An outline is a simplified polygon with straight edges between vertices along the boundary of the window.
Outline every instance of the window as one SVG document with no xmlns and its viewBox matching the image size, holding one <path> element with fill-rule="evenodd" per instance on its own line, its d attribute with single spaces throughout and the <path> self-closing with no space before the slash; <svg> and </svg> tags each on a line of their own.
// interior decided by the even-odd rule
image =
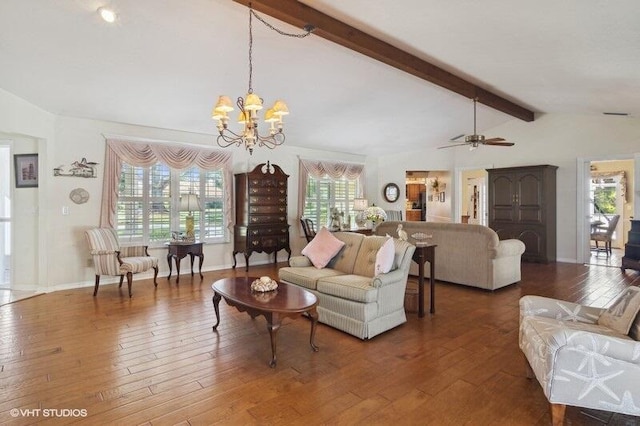
<svg viewBox="0 0 640 426">
<path fill-rule="evenodd" d="M 354 200 L 357 196 L 359 188 L 358 179 L 352 179 L 340 178 L 338 179 L 324 178 L 317 179 L 309 175 L 307 184 L 304 211 L 304 216 L 312 220 L 316 226 L 316 229 L 328 225 L 330 218 L 330 207 L 336 207 L 340 212 L 344 212 L 344 221 L 350 225 L 354 224 L 355 216 L 352 210 Z"/>
<path fill-rule="evenodd" d="M 223 205 L 224 191 L 224 175 L 222 170 L 207 171 L 194 167 L 182 170 L 173 169 L 159 162 L 150 167 L 139 167 L 123 163 L 118 188 L 118 198 L 116 212 L 116 229 L 121 242 L 126 242 L 159 246 L 170 240 L 172 231 L 185 230 L 185 218 L 189 212 L 178 210 L 180 194 L 191 193 L 198 195 L 203 211 L 194 211 L 196 240 L 209 242 L 224 241 L 226 225 Z"/>
</svg>

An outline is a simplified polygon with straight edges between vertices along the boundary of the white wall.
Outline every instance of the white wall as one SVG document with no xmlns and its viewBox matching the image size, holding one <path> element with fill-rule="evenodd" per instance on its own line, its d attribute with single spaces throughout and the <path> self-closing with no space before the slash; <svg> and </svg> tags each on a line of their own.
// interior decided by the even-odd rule
<svg viewBox="0 0 640 426">
<path fill-rule="evenodd" d="M 424 170 L 448 168 L 452 171 L 456 168 L 482 168 L 489 164 L 498 167 L 544 164 L 558 165 L 557 176 L 557 245 L 558 261 L 575 262 L 577 258 L 576 241 L 577 232 L 576 191 L 576 161 L 578 157 L 595 158 L 608 157 L 614 154 L 632 156 L 640 151 L 640 118 L 596 115 L 545 114 L 528 123 L 515 119 L 495 128 L 481 131 L 487 137 L 499 136 L 516 143 L 515 147 L 483 147 L 470 151 L 464 147 L 444 150 L 430 149 L 419 152 L 401 153 L 384 157 L 384 169 L 381 165 L 377 186 L 381 188 L 387 181 L 399 181 L 407 170 Z"/>
<path fill-rule="evenodd" d="M 89 161 L 98 162 L 98 178 L 51 177 L 48 217 L 49 227 L 62 237 L 51 240 L 48 248 L 49 266 L 46 283 L 40 283 L 48 289 L 87 285 L 93 285 L 94 273 L 89 263 L 84 233 L 85 229 L 98 226 L 101 198 L 105 149 L 105 135 L 118 135 L 153 140 L 185 143 L 217 148 L 214 136 L 100 121 L 60 116 L 56 118 L 55 137 L 58 144 L 45 173 L 52 176 L 54 167 L 69 164 L 84 157 Z M 273 150 L 257 148 L 251 157 L 243 148 L 226 148 L 233 150 L 233 172 L 237 173 L 249 171 L 259 164 L 268 161 L 278 165 L 290 176 L 288 183 L 289 198 L 288 221 L 291 226 L 291 243 L 293 254 L 298 254 L 304 245 L 304 239 L 301 235 L 297 211 L 298 157 L 364 162 L 365 157 L 294 148 L 286 144 Z M 233 244 L 229 243 L 205 245 L 203 270 L 229 268 L 233 263 L 232 256 Z M 91 194 L 88 203 L 75 205 L 68 196 L 73 189 L 80 187 L 85 189 Z M 150 249 L 150 254 L 160 259 L 160 276 L 164 277 L 168 272 L 165 248 Z M 262 253 L 254 253 L 250 259 L 250 265 L 271 261 L 270 257 Z M 244 255 L 237 254 L 238 267 L 244 268 Z M 280 251 L 279 260 L 286 260 L 286 252 Z M 69 215 L 61 214 L 65 206 L 69 208 Z M 187 261 L 183 261 L 182 271 L 187 270 Z"/>
<path fill-rule="evenodd" d="M 13 140 L 13 149 L 25 153 L 36 149 L 40 156 L 40 185 L 38 189 L 17 189 L 15 234 L 21 238 L 15 242 L 16 252 L 15 266 L 16 288 L 38 287 L 45 290 L 93 284 L 93 269 L 88 266 L 83 230 L 98 224 L 103 168 L 98 166 L 98 179 L 53 177 L 53 168 L 86 157 L 89 161 L 104 162 L 104 133 L 149 139 L 215 146 L 215 136 L 59 116 L 48 113 L 9 93 L 0 89 L 0 137 Z M 397 203 L 385 203 L 381 191 L 386 183 L 393 182 L 403 188 L 406 170 L 447 170 L 453 173 L 456 168 L 484 167 L 489 164 L 495 167 L 541 164 L 558 165 L 558 260 L 573 262 L 576 258 L 576 158 L 595 158 L 615 154 L 632 156 L 640 151 L 640 119 L 627 117 L 550 114 L 541 116 L 531 123 L 513 120 L 496 128 L 482 131 L 487 136 L 501 136 L 516 143 L 515 148 L 483 147 L 473 151 L 462 148 L 442 150 L 433 149 L 402 153 L 376 158 L 296 148 L 291 140 L 275 150 L 257 149 L 251 158 L 244 149 L 234 148 L 234 172 L 244 172 L 267 160 L 279 165 L 289 176 L 289 219 L 293 252 L 298 254 L 304 244 L 298 224 L 297 209 L 298 157 L 366 163 L 367 176 L 364 196 L 381 207 L 389 209 L 402 208 Z M 205 270 L 229 267 L 232 263 L 232 243 L 205 246 Z M 87 204 L 75 205 L 68 198 L 69 192 L 78 186 L 87 189 L 92 197 Z M 458 190 L 452 179 L 447 182 L 447 201 L 456 202 L 451 195 Z M 253 264 L 267 261 L 267 255 L 255 254 L 250 258 Z M 163 248 L 151 252 L 162 260 L 166 258 Z M 169 266 L 161 260 L 161 276 L 165 276 Z M 70 215 L 62 216 L 62 206 L 69 206 Z M 243 257 L 238 255 L 238 264 L 244 265 Z"/>
</svg>

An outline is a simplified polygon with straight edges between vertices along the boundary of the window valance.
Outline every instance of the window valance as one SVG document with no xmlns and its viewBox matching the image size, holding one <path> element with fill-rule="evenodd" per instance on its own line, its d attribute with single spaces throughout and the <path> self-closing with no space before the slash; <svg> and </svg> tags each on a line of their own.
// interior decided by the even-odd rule
<svg viewBox="0 0 640 426">
<path fill-rule="evenodd" d="M 618 178 L 618 181 L 620 189 L 620 195 L 625 203 L 627 202 L 627 186 L 626 171 L 617 171 L 603 172 L 591 171 L 591 176 L 593 183 L 599 183 L 600 180 L 608 178 Z"/>
<path fill-rule="evenodd" d="M 312 160 L 300 159 L 299 166 L 298 193 L 298 216 L 303 215 L 306 199 L 306 191 L 309 175 L 316 179 L 320 179 L 327 176 L 333 179 L 345 178 L 351 180 L 358 179 L 359 185 L 364 194 L 364 164 Z"/>
<path fill-rule="evenodd" d="M 118 199 L 118 185 L 123 161 L 133 166 L 149 167 L 157 163 L 161 163 L 175 169 L 186 169 L 194 166 L 204 170 L 215 170 L 222 169 L 224 176 L 224 209 L 225 219 L 229 227 L 233 225 L 232 214 L 232 157 L 230 152 L 224 152 L 208 148 L 158 143 L 142 142 L 136 142 L 118 139 L 107 139 L 106 148 L 100 226 L 113 228 L 115 224 L 116 207 Z"/>
</svg>

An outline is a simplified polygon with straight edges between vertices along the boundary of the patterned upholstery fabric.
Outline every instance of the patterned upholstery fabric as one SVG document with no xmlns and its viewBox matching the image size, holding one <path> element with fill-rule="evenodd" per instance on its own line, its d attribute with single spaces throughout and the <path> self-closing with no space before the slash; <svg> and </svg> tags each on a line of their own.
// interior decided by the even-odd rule
<svg viewBox="0 0 640 426">
<path fill-rule="evenodd" d="M 85 234 L 90 248 L 90 254 L 92 255 L 96 277 L 94 296 L 96 295 L 99 284 L 99 277 L 102 275 L 121 276 L 127 276 L 130 296 L 131 294 L 131 274 L 147 271 L 154 268 L 154 284 L 156 279 L 158 271 L 158 258 L 148 256 L 146 246 L 142 246 L 120 247 L 115 230 L 108 228 L 96 228 L 87 230 Z"/>
<path fill-rule="evenodd" d="M 406 322 L 404 307 L 404 295 L 411 259 L 416 247 L 406 242 L 394 239 L 394 264 L 390 272 L 373 276 L 377 250 L 386 242 L 386 237 L 370 236 L 366 237 L 362 234 L 346 232 L 336 232 L 334 236 L 345 242 L 345 246 L 325 268 L 318 270 L 302 257 L 298 256 L 290 258 L 290 266 L 279 269 L 279 279 L 284 282 L 300 286 L 310 290 L 318 297 L 319 303 L 318 307 L 319 321 L 363 339 L 367 339 Z"/>
<path fill-rule="evenodd" d="M 387 234 L 396 237 L 398 224 L 402 224 L 409 237 L 409 241 L 414 242 L 412 235 L 418 233 L 432 235 L 430 242 L 438 246 L 435 251 L 435 269 L 436 279 L 444 281 L 493 290 L 521 281 L 521 256 L 525 248 L 524 244 L 520 241 L 515 239 L 499 240 L 496 232 L 486 226 L 471 224 L 401 221 L 385 221 L 376 227 L 375 234 L 383 236 Z M 412 265 L 410 273 L 417 275 L 417 265 Z M 425 276 L 429 276 L 430 272 L 429 268 L 425 268 Z"/>
<path fill-rule="evenodd" d="M 536 296 L 525 296 L 520 299 L 520 326 L 519 345 L 550 403 L 576 406 L 640 416 L 640 343 L 630 337 L 598 324 L 597 320 L 604 309 L 595 308 L 558 300 Z"/>
</svg>

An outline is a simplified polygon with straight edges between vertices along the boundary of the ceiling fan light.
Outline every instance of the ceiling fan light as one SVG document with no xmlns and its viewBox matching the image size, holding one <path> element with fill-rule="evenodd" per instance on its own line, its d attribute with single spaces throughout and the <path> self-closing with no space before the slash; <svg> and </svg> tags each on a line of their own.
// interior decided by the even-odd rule
<svg viewBox="0 0 640 426">
<path fill-rule="evenodd" d="M 233 105 L 231 99 L 227 96 L 223 95 L 219 96 L 219 97 L 215 107 L 213 111 L 218 110 L 226 113 L 227 112 L 233 111 Z"/>
<path fill-rule="evenodd" d="M 244 103 L 244 107 L 245 109 L 250 111 L 254 110 L 260 110 L 263 108 L 262 103 L 262 101 L 258 95 L 254 93 L 249 93 L 246 97 Z"/>
</svg>

